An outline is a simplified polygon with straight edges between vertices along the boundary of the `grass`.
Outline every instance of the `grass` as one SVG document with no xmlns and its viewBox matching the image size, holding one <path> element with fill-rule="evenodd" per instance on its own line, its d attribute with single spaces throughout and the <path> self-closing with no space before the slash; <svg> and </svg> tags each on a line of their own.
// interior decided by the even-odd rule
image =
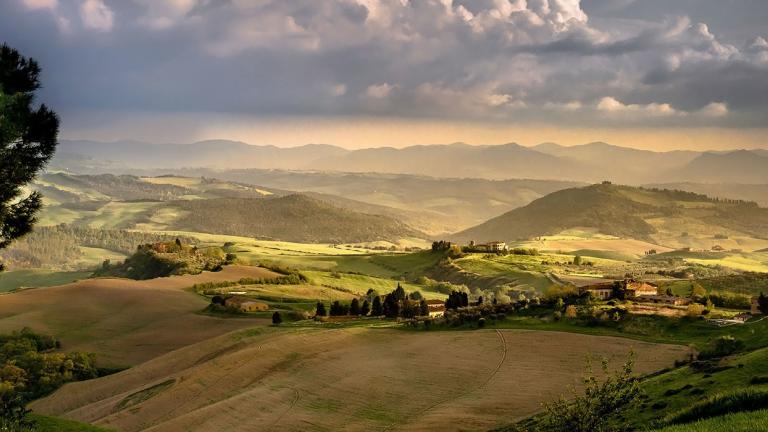
<svg viewBox="0 0 768 432">
<path fill-rule="evenodd" d="M 36 414 L 31 414 L 30 417 L 35 423 L 34 432 L 108 432 L 113 430 L 88 424 L 66 419 Z"/>
<path fill-rule="evenodd" d="M 359 295 L 364 295 L 369 289 L 373 289 L 377 291 L 381 294 L 390 292 L 397 287 L 398 281 L 358 274 L 338 273 L 311 271 L 303 271 L 302 273 L 306 275 L 312 283 L 323 286 L 334 287 Z M 420 291 L 426 299 L 443 299 L 447 296 L 441 293 L 435 292 L 428 287 L 411 283 L 399 282 L 406 292 Z"/>
<path fill-rule="evenodd" d="M 671 426 L 656 430 L 655 432 L 727 432 L 750 431 L 757 431 L 764 430 L 768 422 L 768 410 L 760 410 L 762 411 L 736 413 L 680 425 Z"/>
<path fill-rule="evenodd" d="M 0 273 L 0 293 L 8 292 L 23 288 L 43 287 L 61 285 L 65 284 L 89 277 L 92 272 L 80 271 L 60 271 L 37 269 L 23 270 L 17 270 Z"/>
<path fill-rule="evenodd" d="M 691 366 L 684 366 L 646 379 L 643 383 L 643 388 L 648 396 L 647 403 L 641 405 L 630 416 L 637 425 L 646 424 L 661 417 L 675 413 L 680 413 L 689 408 L 695 403 L 705 403 L 708 397 L 738 389 L 768 389 L 768 386 L 750 384 L 753 378 L 765 373 L 768 362 L 768 348 L 763 348 L 747 353 L 733 356 L 719 362 L 712 363 L 712 367 L 695 368 Z M 663 405 L 652 406 L 655 401 L 663 401 Z"/>
<path fill-rule="evenodd" d="M 672 413 L 665 418 L 665 422 L 669 424 L 680 424 L 707 418 L 715 417 L 732 413 L 750 411 L 754 411 L 768 408 L 768 391 L 748 388 L 713 395 L 704 400 L 693 404 L 679 411 Z"/>
</svg>

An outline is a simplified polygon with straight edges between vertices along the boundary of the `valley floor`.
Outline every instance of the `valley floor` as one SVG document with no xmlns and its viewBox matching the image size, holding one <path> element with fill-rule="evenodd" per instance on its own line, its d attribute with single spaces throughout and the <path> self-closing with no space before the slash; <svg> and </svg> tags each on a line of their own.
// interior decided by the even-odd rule
<svg viewBox="0 0 768 432">
<path fill-rule="evenodd" d="M 541 408 L 541 403 L 567 392 L 568 385 L 577 385 L 588 355 L 608 356 L 618 365 L 631 349 L 637 354 L 637 371 L 645 373 L 671 366 L 674 360 L 684 357 L 689 349 L 682 346 L 653 344 L 620 338 L 519 330 L 438 331 L 426 332 L 365 328 L 330 329 L 261 327 L 232 333 L 184 347 L 117 374 L 90 381 L 68 384 L 52 395 L 30 405 L 35 412 L 68 418 L 126 431 L 213 431 L 278 430 L 282 431 L 367 430 L 486 430 L 530 415 Z"/>
</svg>

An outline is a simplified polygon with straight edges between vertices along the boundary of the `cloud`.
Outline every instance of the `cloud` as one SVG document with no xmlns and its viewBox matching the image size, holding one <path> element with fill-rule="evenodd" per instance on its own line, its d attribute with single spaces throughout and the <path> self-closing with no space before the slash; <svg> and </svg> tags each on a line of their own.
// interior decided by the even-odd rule
<svg viewBox="0 0 768 432">
<path fill-rule="evenodd" d="M 698 110 L 692 111 L 686 111 L 673 108 L 670 104 L 666 103 L 632 104 L 625 104 L 612 97 L 604 97 L 597 102 L 596 109 L 601 112 L 610 115 L 627 115 L 638 116 L 661 117 L 684 117 L 691 116 L 711 118 L 723 117 L 729 114 L 727 104 L 720 102 L 712 102 Z"/>
<path fill-rule="evenodd" d="M 598 0 L 312 0 L 138 0 L 126 1 L 82 0 L 17 0 L 24 6 L 0 14 L 0 36 L 38 54 L 47 70 L 56 71 L 43 91 L 58 106 L 98 109 L 175 111 L 216 111 L 259 115 L 379 115 L 566 125 L 697 125 L 704 122 L 733 127 L 764 125 L 768 119 L 768 45 L 762 24 L 740 32 L 752 32 L 748 38 L 735 40 L 718 33 L 723 26 L 707 22 L 738 7 L 708 0 L 710 8 L 697 8 L 692 0 L 676 2 L 674 8 L 661 0 L 624 1 L 622 7 L 597 7 Z M 52 34 L 30 29 L 54 29 L 71 35 L 51 45 Z M 750 15 L 768 14 L 768 2 L 761 2 Z M 109 38 L 94 38 L 82 29 L 109 32 Z M 51 25 L 51 15 L 32 10 L 52 10 L 56 26 Z M 642 6 L 648 15 L 630 15 Z M 720 11 L 717 16 L 704 14 L 713 7 Z"/>
<path fill-rule="evenodd" d="M 706 117 L 722 117 L 728 115 L 728 109 L 727 104 L 719 102 L 712 102 L 701 109 L 698 113 Z"/>
<path fill-rule="evenodd" d="M 377 99 L 382 99 L 388 97 L 392 91 L 394 87 L 392 84 L 384 83 L 375 84 L 368 86 L 365 92 L 366 96 Z"/>
<path fill-rule="evenodd" d="M 83 24 L 86 28 L 98 31 L 107 32 L 112 30 L 114 13 L 109 7 L 104 4 L 102 0 L 84 0 L 80 7 L 80 16 Z"/>
<path fill-rule="evenodd" d="M 37 10 L 42 9 L 55 10 L 58 6 L 58 0 L 22 0 L 22 4 L 27 8 L 31 10 Z"/>
</svg>

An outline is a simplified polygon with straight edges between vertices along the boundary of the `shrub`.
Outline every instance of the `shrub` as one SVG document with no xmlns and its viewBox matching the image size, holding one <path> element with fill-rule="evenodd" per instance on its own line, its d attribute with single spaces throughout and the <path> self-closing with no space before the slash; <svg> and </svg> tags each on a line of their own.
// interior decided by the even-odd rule
<svg viewBox="0 0 768 432">
<path fill-rule="evenodd" d="M 282 323 L 282 318 L 280 312 L 276 311 L 275 311 L 272 316 L 272 324 L 274 325 L 278 325 Z"/>
<path fill-rule="evenodd" d="M 760 410 L 768 407 L 768 390 L 741 389 L 739 390 L 716 394 L 704 400 L 669 415 L 663 420 L 667 424 L 680 424 L 702 419 L 720 416 L 731 413 Z"/>
<path fill-rule="evenodd" d="M 699 359 L 705 360 L 708 359 L 724 357 L 735 353 L 744 349 L 744 342 L 731 336 L 721 336 L 710 342 L 708 346 L 700 352 Z"/>
<path fill-rule="evenodd" d="M 639 378 L 633 375 L 633 362 L 631 356 L 620 370 L 614 373 L 610 373 L 607 361 L 602 360 L 602 372 L 607 378 L 599 378 L 588 368 L 583 383 L 585 388 L 584 395 L 570 398 L 561 397 L 561 399 L 551 404 L 545 404 L 545 411 L 536 429 L 542 431 L 594 432 L 616 432 L 630 430 L 624 414 L 633 407 L 641 394 Z"/>
<path fill-rule="evenodd" d="M 750 380 L 749 384 L 753 385 L 768 384 L 768 376 L 753 376 Z"/>
</svg>

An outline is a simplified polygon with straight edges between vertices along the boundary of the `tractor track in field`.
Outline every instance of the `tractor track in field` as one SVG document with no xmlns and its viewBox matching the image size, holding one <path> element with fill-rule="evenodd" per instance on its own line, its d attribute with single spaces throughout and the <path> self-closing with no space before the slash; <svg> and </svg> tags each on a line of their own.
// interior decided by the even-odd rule
<svg viewBox="0 0 768 432">
<path fill-rule="evenodd" d="M 498 373 L 506 360 L 508 351 L 508 346 L 505 338 L 501 330 L 495 329 L 495 331 L 500 340 L 503 349 L 501 358 L 495 367 L 484 381 L 480 385 L 473 389 L 464 392 L 455 397 L 445 399 L 437 402 L 427 407 L 418 413 L 419 416 L 424 416 L 424 414 L 444 404 L 458 400 L 470 395 L 486 387 Z M 397 423 L 391 423 L 382 430 L 385 431 L 390 431 L 398 425 Z M 407 417 L 414 417 L 412 415 Z"/>
</svg>

